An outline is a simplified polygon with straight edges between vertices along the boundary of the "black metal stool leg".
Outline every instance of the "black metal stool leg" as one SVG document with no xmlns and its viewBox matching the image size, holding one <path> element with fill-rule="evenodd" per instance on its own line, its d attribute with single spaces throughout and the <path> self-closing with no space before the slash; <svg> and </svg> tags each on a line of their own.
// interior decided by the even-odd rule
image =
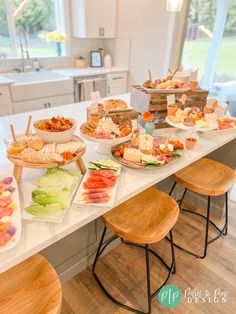
<svg viewBox="0 0 236 314">
<path fill-rule="evenodd" d="M 210 206 L 211 198 L 212 197 L 208 196 L 207 212 L 206 228 L 205 233 L 205 241 L 204 252 L 203 256 L 199 256 L 199 258 L 205 258 L 207 253 L 208 242 L 208 238 L 209 224 L 210 210 Z"/>
<path fill-rule="evenodd" d="M 173 237 L 172 230 L 170 230 L 170 242 L 171 246 L 172 258 L 172 262 L 173 266 L 172 269 L 172 273 L 176 273 L 176 263 L 175 259 L 174 246 Z"/>
<path fill-rule="evenodd" d="M 147 291 L 148 305 L 148 309 L 147 313 L 151 313 L 151 293 L 150 276 L 150 272 L 149 255 L 149 247 L 146 243 L 145 247 L 146 263 L 146 271 L 147 287 Z"/>
<path fill-rule="evenodd" d="M 105 226 L 103 230 L 102 236 L 99 244 L 95 258 L 92 269 L 93 273 L 95 272 L 95 269 L 97 261 L 99 257 L 100 253 L 104 238 L 106 233 L 107 227 Z"/>
<path fill-rule="evenodd" d="M 169 193 L 169 195 L 170 197 L 173 192 L 176 186 L 177 182 L 175 181 Z"/>
<path fill-rule="evenodd" d="M 223 231 L 223 235 L 227 235 L 228 229 L 228 192 L 226 192 L 225 195 L 225 225 Z"/>
<path fill-rule="evenodd" d="M 187 188 L 185 188 L 184 192 L 180 200 L 176 201 L 180 203 L 179 204 L 180 210 L 182 205 L 182 204 L 187 192 Z M 177 182 L 175 181 L 169 193 L 169 196 L 171 196 L 177 184 Z"/>
<path fill-rule="evenodd" d="M 181 209 L 183 201 L 185 197 L 187 192 L 187 188 L 185 188 L 184 192 L 181 199 L 180 200 L 179 205 L 180 209 Z"/>
</svg>

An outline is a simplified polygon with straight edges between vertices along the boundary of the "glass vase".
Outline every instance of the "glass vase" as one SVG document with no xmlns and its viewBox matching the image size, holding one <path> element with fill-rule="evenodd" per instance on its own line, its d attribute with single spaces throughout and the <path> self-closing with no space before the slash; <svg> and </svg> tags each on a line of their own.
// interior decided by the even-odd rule
<svg viewBox="0 0 236 314">
<path fill-rule="evenodd" d="M 62 52 L 61 42 L 55 42 L 55 47 L 57 55 L 57 56 L 61 56 Z"/>
<path fill-rule="evenodd" d="M 146 122 L 145 125 L 145 133 L 151 135 L 153 135 L 155 128 L 155 123 L 153 122 Z"/>
</svg>

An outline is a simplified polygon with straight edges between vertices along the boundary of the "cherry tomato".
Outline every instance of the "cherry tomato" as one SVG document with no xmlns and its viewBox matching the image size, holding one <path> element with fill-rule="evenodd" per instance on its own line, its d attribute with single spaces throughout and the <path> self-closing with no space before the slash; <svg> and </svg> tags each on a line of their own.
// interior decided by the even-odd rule
<svg viewBox="0 0 236 314">
<path fill-rule="evenodd" d="M 121 152 L 120 151 L 117 151 L 113 154 L 117 157 L 120 157 L 121 156 Z"/>
</svg>

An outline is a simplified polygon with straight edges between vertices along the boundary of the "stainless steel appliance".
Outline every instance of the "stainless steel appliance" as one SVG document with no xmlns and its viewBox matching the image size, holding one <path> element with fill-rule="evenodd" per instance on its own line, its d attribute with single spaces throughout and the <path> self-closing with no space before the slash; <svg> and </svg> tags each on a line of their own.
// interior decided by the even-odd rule
<svg viewBox="0 0 236 314">
<path fill-rule="evenodd" d="M 107 96 L 107 79 L 106 75 L 98 75 L 96 76 L 76 77 L 74 79 L 75 100 L 75 102 L 85 101 L 86 100 L 90 100 L 90 92 L 95 91 L 99 91 L 100 93 L 101 98 L 103 98 Z"/>
</svg>

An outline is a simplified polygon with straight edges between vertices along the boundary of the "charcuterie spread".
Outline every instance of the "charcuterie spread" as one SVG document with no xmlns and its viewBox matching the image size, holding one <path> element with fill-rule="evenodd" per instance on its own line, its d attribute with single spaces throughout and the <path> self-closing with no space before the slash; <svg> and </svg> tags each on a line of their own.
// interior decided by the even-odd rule
<svg viewBox="0 0 236 314">
<path fill-rule="evenodd" d="M 181 151 L 184 147 L 182 143 L 178 140 L 169 140 L 165 138 L 156 137 L 146 134 L 140 134 L 132 137 L 130 141 L 124 143 L 113 147 L 112 152 L 113 157 L 122 164 L 129 167 L 142 169 L 155 168 L 168 164 L 179 158 L 182 154 Z"/>
<path fill-rule="evenodd" d="M 206 105 L 202 108 L 192 107 L 186 107 L 178 103 L 168 104 L 167 109 L 168 114 L 166 121 L 177 128 L 185 129 L 185 137 L 178 138 L 178 133 L 175 128 L 168 129 L 164 136 L 159 136 L 155 129 L 155 123 L 152 112 L 143 112 L 141 116 L 144 123 L 143 128 L 139 128 L 138 124 L 133 124 L 129 115 L 115 112 L 111 114 L 111 110 L 124 109 L 128 107 L 126 103 L 120 100 L 111 99 L 104 101 L 104 105 L 97 104 L 95 112 L 91 111 L 86 122 L 79 126 L 81 135 L 85 141 L 75 135 L 77 120 L 60 116 L 39 120 L 33 123 L 33 132 L 29 129 L 31 118 L 29 118 L 27 130 L 24 134 L 15 134 L 14 127 L 10 125 L 12 139 L 5 138 L 7 158 L 14 163 L 13 176 L 0 177 L 0 252 L 16 245 L 20 238 L 21 224 L 21 219 L 61 223 L 70 208 L 79 209 L 88 206 L 112 207 L 115 201 L 120 179 L 126 173 L 122 171 L 122 166 L 138 170 L 158 169 L 178 161 L 184 154 L 198 147 L 199 137 L 196 131 L 201 130 L 227 130 L 236 128 L 236 118 L 224 117 L 225 111 L 219 107 L 222 116 L 218 116 L 217 105 Z M 92 159 L 87 164 L 87 170 L 81 158 L 86 149 L 86 141 L 98 143 L 102 148 L 100 152 L 95 146 L 88 148 L 102 154 L 102 159 Z M 45 169 L 42 175 L 37 175 L 29 182 L 22 180 L 22 171 L 24 167 L 39 169 Z M 19 187 L 24 196 L 22 203 L 23 210 L 21 215 L 16 181 L 21 182 Z M 60 168 L 74 162 L 76 166 L 75 170 Z M 168 80 L 157 84 L 169 84 Z M 186 95 L 181 96 L 186 100 Z"/>
<path fill-rule="evenodd" d="M 221 103 L 215 102 L 213 106 L 206 105 L 202 110 L 196 107 L 187 107 L 183 109 L 177 104 L 173 104 L 168 106 L 168 115 L 166 121 L 172 126 L 182 129 L 194 128 L 198 131 L 207 131 L 227 129 L 236 128 L 236 119 L 234 118 L 226 117 L 222 116 L 222 112 L 218 113 L 219 111 L 218 107 Z"/>
</svg>

